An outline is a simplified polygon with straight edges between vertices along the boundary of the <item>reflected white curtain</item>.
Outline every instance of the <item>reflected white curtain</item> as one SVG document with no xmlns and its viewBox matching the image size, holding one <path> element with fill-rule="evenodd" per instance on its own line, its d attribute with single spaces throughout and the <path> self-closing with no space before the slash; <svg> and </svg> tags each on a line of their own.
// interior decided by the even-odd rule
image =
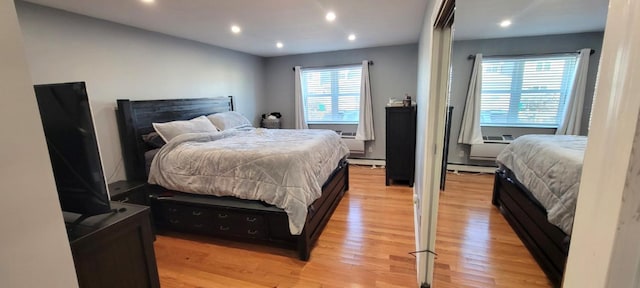
<svg viewBox="0 0 640 288">
<path fill-rule="evenodd" d="M 469 85 L 463 117 L 462 124 L 458 140 L 458 143 L 471 145 L 474 144 L 480 144 L 484 143 L 483 141 L 480 123 L 480 116 L 482 81 L 482 54 L 476 54 Z"/>
<path fill-rule="evenodd" d="M 375 139 L 374 134 L 373 120 L 372 105 L 372 98 L 371 93 L 369 71 L 369 61 L 367 60 L 362 62 L 361 90 L 360 91 L 360 102 L 359 121 L 356 132 L 355 139 L 367 141 Z"/>
<path fill-rule="evenodd" d="M 580 135 L 582 115 L 585 97 L 590 54 L 592 49 L 586 48 L 580 50 L 576 67 L 576 72 L 574 81 L 569 96 L 568 94 L 567 104 L 564 111 L 562 121 L 556 132 L 557 135 Z"/>
<path fill-rule="evenodd" d="M 294 83 L 294 89 L 295 97 L 294 101 L 295 107 L 295 129 L 308 129 L 308 125 L 306 119 L 305 106 L 305 102 L 302 94 L 301 71 L 301 66 L 295 66 L 294 69 L 295 78 Z"/>
</svg>

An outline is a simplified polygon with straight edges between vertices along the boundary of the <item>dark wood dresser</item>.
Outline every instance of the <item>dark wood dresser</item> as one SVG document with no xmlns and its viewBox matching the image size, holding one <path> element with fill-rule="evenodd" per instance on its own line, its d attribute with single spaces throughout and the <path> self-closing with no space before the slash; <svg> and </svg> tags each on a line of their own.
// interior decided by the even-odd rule
<svg viewBox="0 0 640 288">
<path fill-rule="evenodd" d="M 449 150 L 449 146 L 451 126 L 451 119 L 454 107 L 452 106 L 448 106 L 446 115 L 443 148 L 443 153 L 441 169 L 440 190 L 445 190 L 446 177 L 447 173 L 448 156 Z"/>
<path fill-rule="evenodd" d="M 393 181 L 406 181 L 411 186 L 413 186 L 415 174 L 416 127 L 417 107 L 413 106 L 410 107 L 386 107 L 386 177 L 385 184 L 388 185 Z"/>
<path fill-rule="evenodd" d="M 77 224 L 72 224 L 79 215 L 65 212 L 64 216 L 78 281 L 80 287 L 120 287 L 125 288 L 160 287 L 159 280 L 153 244 L 153 236 L 150 221 L 150 211 L 148 207 L 115 202 L 111 202 L 111 207 L 117 212 L 94 216 L 88 218 Z"/>
</svg>

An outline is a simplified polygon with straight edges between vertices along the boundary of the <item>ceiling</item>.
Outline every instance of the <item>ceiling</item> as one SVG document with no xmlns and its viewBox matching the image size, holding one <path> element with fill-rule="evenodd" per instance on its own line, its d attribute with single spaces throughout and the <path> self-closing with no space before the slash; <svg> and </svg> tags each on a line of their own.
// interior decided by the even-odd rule
<svg viewBox="0 0 640 288">
<path fill-rule="evenodd" d="M 427 0 L 182 0 L 157 0 L 149 5 L 138 0 L 26 0 L 34 3 L 148 30 L 266 57 L 413 43 L 418 42 Z M 454 36 L 455 40 L 483 39 L 599 31 L 604 30 L 608 0 L 457 0 Z M 335 22 L 325 21 L 325 14 L 332 10 L 337 16 Z M 506 29 L 497 25 L 506 18 L 514 23 Z M 239 25 L 243 32 L 234 35 L 230 30 L 231 25 Z M 346 38 L 352 33 L 356 35 L 356 41 L 350 41 Z M 275 47 L 278 40 L 284 44 L 282 48 Z"/>
<path fill-rule="evenodd" d="M 603 31 L 606 23 L 608 0 L 456 0 L 454 40 L 463 40 L 530 36 L 584 32 Z M 512 21 L 512 25 L 507 28 L 499 27 L 500 22 L 508 19 Z"/>
<path fill-rule="evenodd" d="M 412 43 L 417 43 L 421 29 L 427 0 L 227 0 L 157 0 L 153 3 L 146 4 L 139 0 L 27 0 L 34 3 L 178 37 L 206 43 L 265 57 L 274 56 L 350 49 Z M 328 11 L 334 11 L 337 16 L 332 23 L 325 20 L 325 16 Z M 239 25 L 243 32 L 234 35 L 230 29 L 231 25 Z M 356 35 L 356 41 L 350 41 L 346 38 L 352 33 Z M 275 47 L 278 40 L 284 44 L 282 48 Z"/>
</svg>

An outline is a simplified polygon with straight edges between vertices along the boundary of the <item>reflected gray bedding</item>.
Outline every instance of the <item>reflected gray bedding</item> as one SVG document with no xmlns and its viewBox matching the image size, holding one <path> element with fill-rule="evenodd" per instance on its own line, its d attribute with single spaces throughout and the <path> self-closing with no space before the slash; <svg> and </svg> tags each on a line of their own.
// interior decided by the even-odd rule
<svg viewBox="0 0 640 288">
<path fill-rule="evenodd" d="M 585 148 L 588 138 L 584 136 L 558 135 L 526 135 L 517 138 L 500 153 L 497 158 L 498 163 L 512 171 L 519 182 L 524 185 L 547 210 L 548 221 L 561 229 L 570 236 L 572 228 Z"/>
<path fill-rule="evenodd" d="M 191 193 L 221 196 L 231 196 L 243 199 L 260 200 L 285 210 L 289 217 L 290 232 L 294 235 L 299 235 L 302 231 L 307 215 L 308 206 L 321 196 L 322 186 L 339 163 L 349 152 L 348 148 L 333 130 L 288 130 L 251 128 L 226 130 L 222 132 L 212 133 L 185 134 L 177 137 L 165 145 L 155 156 L 150 166 L 149 182 L 173 190 Z"/>
</svg>

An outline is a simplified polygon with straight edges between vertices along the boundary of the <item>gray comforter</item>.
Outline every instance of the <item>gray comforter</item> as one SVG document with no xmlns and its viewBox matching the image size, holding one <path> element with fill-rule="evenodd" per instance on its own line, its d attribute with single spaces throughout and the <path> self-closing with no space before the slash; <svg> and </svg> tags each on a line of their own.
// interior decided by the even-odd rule
<svg viewBox="0 0 640 288">
<path fill-rule="evenodd" d="M 583 162 L 584 150 L 588 139 L 583 136 L 555 135 L 526 135 L 517 138 L 500 153 L 497 158 L 498 163 L 511 170 L 519 182 L 523 184 L 546 209 L 548 214 L 548 221 L 561 229 L 570 236 L 573 222 Z"/>
<path fill-rule="evenodd" d="M 244 199 L 260 200 L 285 210 L 289 218 L 289 227 L 292 235 L 299 235 L 302 231 L 307 215 L 308 206 L 321 196 L 321 188 L 341 159 L 350 152 L 339 136 L 335 132 L 328 130 L 282 130 L 252 129 L 234 129 L 216 133 L 183 134 L 170 141 L 157 153 L 152 162 L 148 181 L 166 188 L 183 192 L 221 196 L 231 196 Z"/>
</svg>

